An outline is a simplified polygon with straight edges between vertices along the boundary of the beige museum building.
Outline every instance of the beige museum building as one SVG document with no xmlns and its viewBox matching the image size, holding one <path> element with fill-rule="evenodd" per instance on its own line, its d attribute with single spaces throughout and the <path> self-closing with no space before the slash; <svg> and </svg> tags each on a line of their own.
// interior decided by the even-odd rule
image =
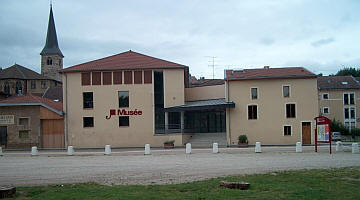
<svg viewBox="0 0 360 200">
<path fill-rule="evenodd" d="M 238 136 L 244 134 L 249 138 L 249 145 L 259 141 L 263 144 L 294 144 L 299 141 L 308 144 L 313 143 L 313 120 L 318 114 L 317 76 L 302 67 L 290 68 L 266 68 L 235 71 L 230 69 L 226 71 L 224 80 L 212 80 L 202 79 L 194 81 L 189 74 L 189 70 L 187 66 L 152 57 L 131 51 L 122 53 L 70 67 L 62 70 L 63 94 L 63 107 L 65 119 L 65 143 L 77 148 L 100 147 L 109 144 L 115 147 L 141 147 L 147 143 L 158 147 L 163 146 L 164 141 L 175 140 L 175 146 L 182 146 L 190 141 L 194 146 L 209 146 L 213 142 L 218 142 L 220 146 L 227 146 L 236 145 Z"/>
</svg>

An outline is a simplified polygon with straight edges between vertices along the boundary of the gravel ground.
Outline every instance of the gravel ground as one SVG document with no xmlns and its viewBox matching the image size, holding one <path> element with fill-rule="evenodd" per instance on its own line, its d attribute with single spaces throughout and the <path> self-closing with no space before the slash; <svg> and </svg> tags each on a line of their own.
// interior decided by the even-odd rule
<svg viewBox="0 0 360 200">
<path fill-rule="evenodd" d="M 337 152 L 331 155 L 328 152 L 328 147 L 322 146 L 318 154 L 313 151 L 313 147 L 304 147 L 304 153 L 294 153 L 295 147 L 263 147 L 263 153 L 253 153 L 253 148 L 244 149 L 232 148 L 220 149 L 220 154 L 212 154 L 210 149 L 195 149 L 192 154 L 188 155 L 184 154 L 184 149 L 164 150 L 153 150 L 151 155 L 143 155 L 143 150 L 113 150 L 112 156 L 104 156 L 102 151 L 79 151 L 73 156 L 66 156 L 63 151 L 41 151 L 39 156 L 31 157 L 28 152 L 4 152 L 5 156 L 0 157 L 0 185 L 28 186 L 54 184 L 76 183 L 85 182 L 95 182 L 108 185 L 135 184 L 157 184 L 180 183 L 222 176 L 248 174 L 297 169 L 334 168 L 352 166 L 360 166 L 360 154 L 353 154 L 349 151 L 351 147 L 347 147 L 345 152 Z"/>
</svg>

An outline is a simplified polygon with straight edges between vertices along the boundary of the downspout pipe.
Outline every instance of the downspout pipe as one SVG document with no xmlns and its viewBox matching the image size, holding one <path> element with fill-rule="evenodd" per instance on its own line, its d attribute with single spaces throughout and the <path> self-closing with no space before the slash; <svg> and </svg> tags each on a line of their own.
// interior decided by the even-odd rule
<svg viewBox="0 0 360 200">
<path fill-rule="evenodd" d="M 65 79 L 65 103 L 66 101 L 65 106 L 66 112 L 64 113 L 65 121 L 65 147 L 67 147 L 69 143 L 68 142 L 68 96 L 67 91 L 68 93 L 68 86 L 67 75 L 68 74 L 64 73 Z"/>
</svg>

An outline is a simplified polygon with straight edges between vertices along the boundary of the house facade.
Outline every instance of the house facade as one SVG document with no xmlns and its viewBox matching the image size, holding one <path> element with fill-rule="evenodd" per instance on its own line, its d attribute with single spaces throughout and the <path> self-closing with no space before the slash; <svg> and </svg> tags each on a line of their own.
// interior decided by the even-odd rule
<svg viewBox="0 0 360 200">
<path fill-rule="evenodd" d="M 319 114 L 327 117 L 332 120 L 336 120 L 342 123 L 346 127 L 350 130 L 354 128 L 360 128 L 359 120 L 360 120 L 359 106 L 360 85 L 358 81 L 354 77 L 350 76 L 322 76 L 318 78 L 318 87 L 319 95 L 318 99 L 319 103 Z"/>
<path fill-rule="evenodd" d="M 285 68 L 273 68 L 265 67 L 262 69 L 226 70 L 226 100 L 234 102 L 236 106 L 231 109 L 227 109 L 226 122 L 227 120 L 227 138 L 229 144 L 236 144 L 239 135 L 247 135 L 250 144 L 254 144 L 259 141 L 263 144 L 294 144 L 299 141 L 305 144 L 312 144 L 314 140 L 313 135 L 314 118 L 318 115 L 317 88 L 317 82 L 316 75 L 301 67 Z"/>
</svg>

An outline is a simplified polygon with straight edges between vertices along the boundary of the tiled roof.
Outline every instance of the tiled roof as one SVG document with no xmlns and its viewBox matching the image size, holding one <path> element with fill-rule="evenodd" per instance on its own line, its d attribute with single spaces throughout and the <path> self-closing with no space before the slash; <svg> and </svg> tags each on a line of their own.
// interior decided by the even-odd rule
<svg viewBox="0 0 360 200">
<path fill-rule="evenodd" d="M 86 71 L 109 70 L 113 70 L 136 69 L 150 69 L 173 68 L 185 68 L 186 66 L 172 62 L 152 57 L 135 52 L 130 50 L 130 51 L 125 52 L 111 56 L 92 61 L 70 67 L 62 70 L 62 72 L 73 72 Z"/>
<path fill-rule="evenodd" d="M 223 85 L 225 83 L 224 79 L 195 79 L 197 80 L 192 79 L 191 86 L 192 87 L 197 87 L 208 86 L 219 85 Z"/>
<path fill-rule="evenodd" d="M 0 79 L 14 79 L 33 80 L 53 80 L 36 72 L 17 64 L 14 64 L 14 65 L 5 69 L 1 70 L 0 71 Z"/>
<path fill-rule="evenodd" d="M 317 78 L 318 88 L 321 90 L 334 90 L 345 89 L 343 90 L 350 89 L 360 89 L 360 85 L 359 83 L 354 77 L 350 76 L 322 76 Z"/>
<path fill-rule="evenodd" d="M 277 68 L 273 68 L 266 67 L 262 68 L 255 69 L 233 70 L 226 70 L 226 79 L 229 80 L 240 80 L 261 79 L 266 79 L 297 78 L 313 78 L 317 77 L 316 75 L 306 69 L 302 67 L 297 67 Z"/>
<path fill-rule="evenodd" d="M 228 102 L 224 99 L 226 98 L 219 98 L 217 99 L 202 100 L 194 101 L 189 101 L 185 102 L 185 105 L 175 106 L 165 108 L 165 111 L 171 111 L 190 110 L 203 110 L 210 109 L 223 108 L 221 109 L 229 108 L 233 108 L 235 107 L 235 103 L 233 102 Z"/>
<path fill-rule="evenodd" d="M 62 86 L 58 86 L 54 87 L 51 87 L 47 89 L 43 95 L 44 98 L 47 98 L 53 100 L 57 100 L 62 101 L 63 97 L 63 91 Z"/>
<path fill-rule="evenodd" d="M 37 105 L 45 107 L 59 114 L 61 113 L 62 115 L 62 109 L 63 105 L 62 102 L 56 102 L 50 99 L 44 98 L 30 94 L 26 95 L 18 96 L 8 98 L 0 101 L 0 106 L 18 106 L 25 105 L 23 106 L 30 105 Z"/>
</svg>

